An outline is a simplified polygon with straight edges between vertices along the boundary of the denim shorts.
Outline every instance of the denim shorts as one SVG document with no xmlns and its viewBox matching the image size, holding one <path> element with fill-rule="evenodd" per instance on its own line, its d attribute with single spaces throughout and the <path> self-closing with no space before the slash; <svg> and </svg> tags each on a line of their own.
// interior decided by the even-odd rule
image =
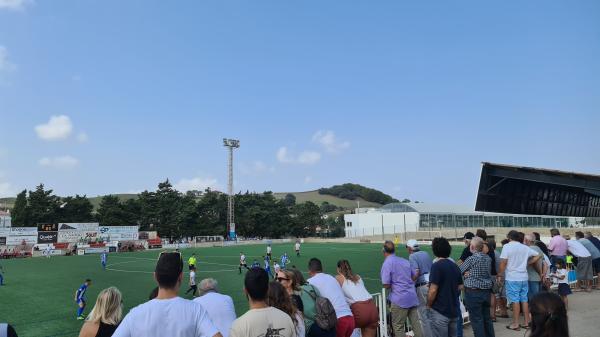
<svg viewBox="0 0 600 337">
<path fill-rule="evenodd" d="M 509 302 L 514 303 L 524 302 L 528 302 L 528 290 L 529 286 L 528 281 L 509 281 L 505 281 L 506 295 Z"/>
</svg>

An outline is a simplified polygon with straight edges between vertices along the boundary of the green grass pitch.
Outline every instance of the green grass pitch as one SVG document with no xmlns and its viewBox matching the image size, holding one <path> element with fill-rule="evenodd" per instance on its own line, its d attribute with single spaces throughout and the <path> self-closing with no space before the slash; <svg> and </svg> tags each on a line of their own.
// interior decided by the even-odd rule
<svg viewBox="0 0 600 337">
<path fill-rule="evenodd" d="M 131 308 L 147 300 L 149 293 L 155 286 L 152 274 L 159 250 L 130 253 L 109 254 L 107 271 L 102 271 L 99 255 L 89 255 L 83 256 L 0 260 L 0 264 L 4 267 L 5 286 L 0 287 L 0 322 L 10 322 L 20 336 L 77 336 L 82 323 L 75 318 L 77 306 L 74 301 L 74 293 L 86 278 L 91 278 L 93 282 L 87 293 L 88 304 L 85 312 L 86 316 L 92 308 L 99 291 L 110 286 L 116 286 L 122 292 L 124 299 L 124 315 Z M 296 258 L 292 242 L 288 244 L 273 245 L 273 256 L 278 257 L 285 251 L 290 257 L 291 263 L 306 273 L 308 260 L 312 257 L 321 258 L 326 273 L 335 274 L 337 260 L 348 258 L 355 272 L 362 276 L 370 292 L 380 292 L 381 288 L 379 273 L 383 257 L 380 244 L 307 243 L 302 245 L 302 256 Z M 233 298 L 238 315 L 244 313 L 248 307 L 243 291 L 243 275 L 238 274 L 239 251 L 245 252 L 249 266 L 255 258 L 262 263 L 261 257 L 265 252 L 265 244 L 189 249 L 181 250 L 185 261 L 195 251 L 198 259 L 197 281 L 210 276 L 218 280 L 221 292 L 229 295 Z M 453 247 L 453 256 L 459 256 L 463 247 Z M 183 298 L 187 285 L 187 277 L 179 293 Z M 396 254 L 407 257 L 406 249 L 400 248 Z M 187 273 L 187 262 L 184 266 Z M 428 246 L 425 250 L 430 251 Z"/>
</svg>

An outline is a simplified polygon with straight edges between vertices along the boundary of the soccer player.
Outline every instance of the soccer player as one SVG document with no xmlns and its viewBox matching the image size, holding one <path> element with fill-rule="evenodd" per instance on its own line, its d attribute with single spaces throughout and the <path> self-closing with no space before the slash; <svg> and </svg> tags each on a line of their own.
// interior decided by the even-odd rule
<svg viewBox="0 0 600 337">
<path fill-rule="evenodd" d="M 242 267 L 249 269 L 247 266 L 246 257 L 243 252 L 240 252 L 240 259 L 239 270 L 239 274 L 241 274 Z"/>
<path fill-rule="evenodd" d="M 287 263 L 291 261 L 289 259 L 287 253 L 283 252 L 285 253 L 281 256 L 280 264 L 281 262 L 281 269 L 285 269 Z"/>
<path fill-rule="evenodd" d="M 51 249 L 49 244 L 45 249 L 44 252 L 44 256 L 45 254 L 46 258 L 50 258 L 51 256 Z"/>
<path fill-rule="evenodd" d="M 266 254 L 267 256 L 271 261 L 272 257 L 272 249 L 271 244 L 268 244 L 266 250 Z"/>
<path fill-rule="evenodd" d="M 86 279 L 84 283 L 79 288 L 76 292 L 75 296 L 75 300 L 78 305 L 77 316 L 77 320 L 84 320 L 84 318 L 83 314 L 86 304 L 85 294 L 88 287 L 91 286 L 91 279 Z"/>
<path fill-rule="evenodd" d="M 265 267 L 264 268 L 265 270 L 268 274 L 270 278 L 272 278 L 274 277 L 271 271 L 269 258 L 264 256 L 263 255 L 264 263 Z"/>
<path fill-rule="evenodd" d="M 195 253 L 193 253 L 191 257 L 188 260 L 189 270 L 195 269 L 197 260 L 196 261 Z"/>
<path fill-rule="evenodd" d="M 301 245 L 299 240 L 297 242 L 296 240 L 295 246 L 295 250 L 298 258 L 300 255 L 300 249 Z"/>
<path fill-rule="evenodd" d="M 189 279 L 189 283 L 190 287 L 186 292 L 185 294 L 187 295 L 191 290 L 193 298 L 196 294 L 197 292 L 196 277 L 195 279 L 196 274 L 195 271 L 195 267 L 192 267 L 191 271 L 190 269 Z"/>
<path fill-rule="evenodd" d="M 107 255 L 109 255 L 105 252 L 101 253 L 101 263 L 104 271 L 105 270 L 106 270 L 107 259 Z"/>
<path fill-rule="evenodd" d="M 4 275 L 4 270 L 1 264 L 0 266 L 0 286 L 3 286 L 4 284 L 4 280 L 3 273 Z"/>
<path fill-rule="evenodd" d="M 260 263 L 255 259 L 254 259 L 252 264 L 251 267 L 252 268 L 260 268 Z"/>
</svg>

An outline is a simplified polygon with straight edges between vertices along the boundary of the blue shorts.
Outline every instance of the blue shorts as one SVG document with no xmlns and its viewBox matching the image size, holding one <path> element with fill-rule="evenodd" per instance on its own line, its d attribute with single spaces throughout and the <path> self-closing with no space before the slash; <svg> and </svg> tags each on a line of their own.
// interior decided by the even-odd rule
<svg viewBox="0 0 600 337">
<path fill-rule="evenodd" d="M 509 302 L 514 303 L 524 302 L 528 302 L 528 293 L 529 285 L 528 281 L 510 281 L 506 280 L 505 283 L 506 292 L 506 296 Z"/>
<path fill-rule="evenodd" d="M 84 307 L 86 303 L 85 299 L 79 298 L 78 298 L 76 302 L 77 302 L 77 304 L 83 303 Z"/>
</svg>

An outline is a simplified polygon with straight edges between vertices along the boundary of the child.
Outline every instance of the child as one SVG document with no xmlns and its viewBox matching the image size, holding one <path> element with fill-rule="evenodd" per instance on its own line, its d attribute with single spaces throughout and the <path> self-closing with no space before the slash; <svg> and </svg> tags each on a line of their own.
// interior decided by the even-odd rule
<svg viewBox="0 0 600 337">
<path fill-rule="evenodd" d="M 565 269 L 565 264 L 562 260 L 558 259 L 555 263 L 557 269 L 555 273 L 550 276 L 556 278 L 558 283 L 558 293 L 563 301 L 567 310 L 568 310 L 568 301 L 567 296 L 572 294 L 569 284 L 567 274 L 567 269 Z"/>
</svg>

